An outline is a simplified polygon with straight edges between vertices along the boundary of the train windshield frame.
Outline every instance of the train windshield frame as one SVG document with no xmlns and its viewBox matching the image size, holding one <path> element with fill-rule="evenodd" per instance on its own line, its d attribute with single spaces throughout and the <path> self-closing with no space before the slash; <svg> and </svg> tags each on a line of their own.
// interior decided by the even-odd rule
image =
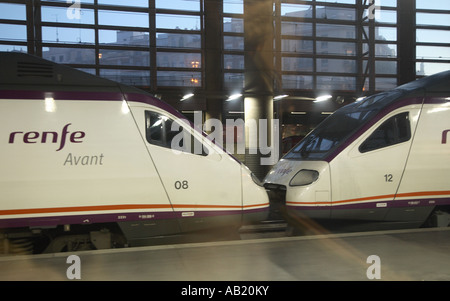
<svg viewBox="0 0 450 301">
<path fill-rule="evenodd" d="M 300 160 L 325 160 L 329 154 L 346 141 L 363 126 L 368 122 L 384 107 L 400 97 L 403 92 L 392 90 L 394 91 L 373 95 L 360 102 L 353 103 L 342 108 L 331 115 L 320 124 L 286 154 L 283 159 Z"/>
</svg>

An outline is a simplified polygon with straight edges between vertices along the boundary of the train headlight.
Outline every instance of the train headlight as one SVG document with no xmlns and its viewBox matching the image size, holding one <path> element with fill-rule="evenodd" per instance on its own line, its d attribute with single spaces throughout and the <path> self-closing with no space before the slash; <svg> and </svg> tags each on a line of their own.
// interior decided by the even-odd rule
<svg viewBox="0 0 450 301">
<path fill-rule="evenodd" d="M 289 184 L 291 186 L 303 186 L 308 185 L 313 183 L 317 180 L 319 176 L 319 172 L 318 172 L 314 170 L 300 170 L 291 180 Z"/>
<path fill-rule="evenodd" d="M 251 174 L 251 175 L 253 182 L 259 186 L 263 187 L 263 183 L 261 182 L 257 176 L 252 173 Z"/>
</svg>

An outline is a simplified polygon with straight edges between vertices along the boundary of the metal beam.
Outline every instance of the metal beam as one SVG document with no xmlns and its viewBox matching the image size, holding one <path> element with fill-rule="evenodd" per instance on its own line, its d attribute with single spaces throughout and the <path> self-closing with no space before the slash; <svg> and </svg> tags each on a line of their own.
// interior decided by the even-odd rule
<svg viewBox="0 0 450 301">
<path fill-rule="evenodd" d="M 398 68 L 398 84 L 400 85 L 412 81 L 416 79 L 415 60 L 416 62 L 416 0 L 398 0 L 397 5 L 398 41 L 398 55 L 399 59 Z"/>
</svg>

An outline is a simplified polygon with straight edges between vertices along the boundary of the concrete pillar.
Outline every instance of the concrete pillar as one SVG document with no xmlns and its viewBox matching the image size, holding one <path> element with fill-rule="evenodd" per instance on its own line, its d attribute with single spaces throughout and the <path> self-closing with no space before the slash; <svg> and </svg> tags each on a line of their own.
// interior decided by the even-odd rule
<svg viewBox="0 0 450 301">
<path fill-rule="evenodd" d="M 223 68 L 222 49 L 223 41 L 222 28 L 223 22 L 222 18 L 223 0 L 205 0 L 204 6 L 205 16 L 205 51 L 205 81 L 206 103 L 207 109 L 205 113 L 205 119 L 215 119 L 222 120 L 223 102 L 223 98 L 221 94 L 223 93 Z"/>
<path fill-rule="evenodd" d="M 264 146 L 273 146 L 270 144 L 272 133 L 273 111 L 273 95 L 274 63 L 273 42 L 274 38 L 273 19 L 273 1 L 251 0 L 244 0 L 244 38 L 245 60 L 245 94 L 244 104 L 246 131 L 246 150 L 245 163 L 254 173 L 258 177 L 262 179 L 269 170 L 271 166 L 263 163 L 265 157 L 272 155 L 267 153 L 269 151 Z M 257 131 L 257 141 L 256 145 L 252 139 Z"/>
<path fill-rule="evenodd" d="M 398 37 L 398 55 L 399 59 L 398 66 L 398 86 L 407 83 L 416 79 L 416 68 L 415 64 L 416 58 L 416 50 L 415 46 L 416 36 L 416 32 L 415 28 L 416 22 L 416 15 L 415 11 L 416 5 L 416 0 L 398 0 L 397 3 L 398 8 L 397 11 Z"/>
</svg>

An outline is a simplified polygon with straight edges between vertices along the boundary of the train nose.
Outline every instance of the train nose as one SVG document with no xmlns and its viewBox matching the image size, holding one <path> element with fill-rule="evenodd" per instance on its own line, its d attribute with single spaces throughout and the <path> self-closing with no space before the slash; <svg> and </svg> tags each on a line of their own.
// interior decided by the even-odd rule
<svg viewBox="0 0 450 301">
<path fill-rule="evenodd" d="M 274 166 L 273 167 L 266 176 L 263 182 L 268 194 L 269 198 L 270 206 L 272 215 L 278 217 L 282 215 L 282 209 L 286 204 L 286 195 L 289 183 L 290 180 L 297 170 L 293 163 L 289 161 L 284 161 L 283 159 Z"/>
<path fill-rule="evenodd" d="M 243 219 L 243 223 L 253 223 L 262 221 L 267 220 L 269 213 L 269 198 L 267 193 L 262 183 L 247 167 L 243 166 L 242 169 L 242 185 Z"/>
<path fill-rule="evenodd" d="M 301 194 L 298 188 L 305 187 L 318 179 L 318 172 L 314 169 L 315 165 L 307 162 L 292 161 L 281 159 L 266 176 L 264 180 L 264 185 L 268 192 L 272 211 L 275 212 L 282 212 L 281 208 L 287 204 L 288 199 L 291 201 L 296 201 L 299 199 L 304 200 L 300 196 Z"/>
<path fill-rule="evenodd" d="M 267 175 L 264 180 L 264 185 L 270 189 L 272 187 L 278 188 L 281 186 L 287 187 L 290 181 L 295 174 L 299 169 L 298 163 L 297 165 L 296 162 L 288 161 L 281 159 L 272 169 Z"/>
</svg>

